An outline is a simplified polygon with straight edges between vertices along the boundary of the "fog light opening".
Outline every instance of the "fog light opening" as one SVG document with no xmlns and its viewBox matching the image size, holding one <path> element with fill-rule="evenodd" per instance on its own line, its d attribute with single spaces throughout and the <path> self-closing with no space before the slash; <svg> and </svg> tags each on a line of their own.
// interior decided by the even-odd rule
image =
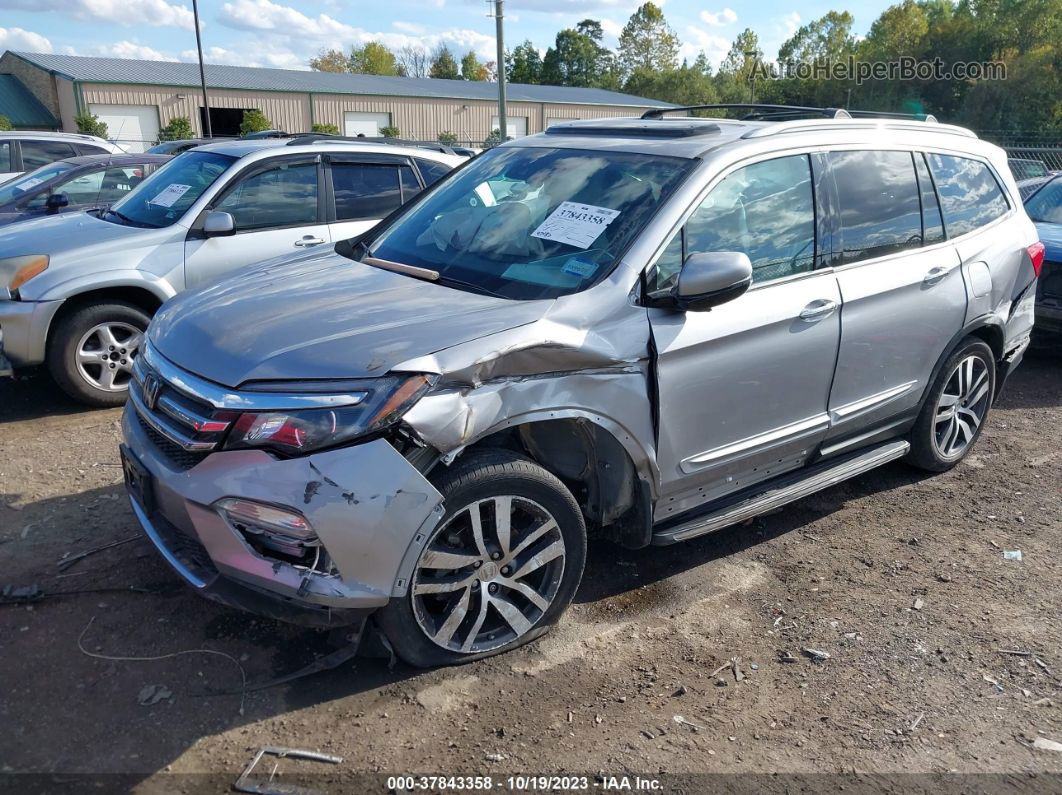
<svg viewBox="0 0 1062 795">
<path fill-rule="evenodd" d="M 264 556 L 285 560 L 292 563 L 306 565 L 312 562 L 314 569 L 320 558 L 320 540 L 305 517 L 295 511 L 244 499 L 226 498 L 215 503 L 215 510 L 258 552 Z"/>
</svg>

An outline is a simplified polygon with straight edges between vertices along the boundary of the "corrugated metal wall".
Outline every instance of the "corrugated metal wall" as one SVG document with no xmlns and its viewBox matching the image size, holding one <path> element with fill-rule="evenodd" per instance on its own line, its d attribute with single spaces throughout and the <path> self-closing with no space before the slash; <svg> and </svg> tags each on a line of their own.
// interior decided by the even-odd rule
<svg viewBox="0 0 1062 795">
<path fill-rule="evenodd" d="M 333 124 L 342 132 L 344 128 L 344 113 L 348 111 L 386 112 L 391 114 L 391 123 L 400 129 L 403 138 L 434 140 L 445 130 L 454 133 L 461 143 L 481 143 L 491 130 L 492 119 L 497 113 L 497 103 L 479 100 L 458 100 L 325 94 L 314 94 L 312 115 L 309 95 L 300 93 L 265 92 L 211 89 L 209 95 L 211 107 L 259 109 L 279 128 L 291 132 L 309 131 L 312 122 Z M 198 110 L 202 103 L 198 89 L 91 84 L 87 83 L 81 86 L 84 103 L 154 105 L 159 108 L 160 123 L 164 127 L 173 117 L 184 116 L 190 118 L 197 135 L 201 135 Z M 623 106 L 512 102 L 507 106 L 510 117 L 526 117 L 528 133 L 542 132 L 547 119 L 581 119 L 639 115 L 642 109 Z"/>
</svg>

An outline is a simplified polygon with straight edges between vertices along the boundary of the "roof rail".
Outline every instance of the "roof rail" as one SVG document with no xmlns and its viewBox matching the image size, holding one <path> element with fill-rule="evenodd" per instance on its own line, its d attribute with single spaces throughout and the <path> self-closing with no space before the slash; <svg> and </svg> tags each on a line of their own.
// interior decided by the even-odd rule
<svg viewBox="0 0 1062 795">
<path fill-rule="evenodd" d="M 757 138 L 789 133 L 830 130 L 877 129 L 884 127 L 889 129 L 958 135 L 973 138 L 979 137 L 972 130 L 953 125 L 936 123 L 928 123 L 901 118 L 897 119 L 872 117 L 864 117 L 856 119 L 817 119 L 789 120 L 771 125 L 752 127 L 740 136 L 745 139 Z"/>
<path fill-rule="evenodd" d="M 286 145 L 291 146 L 310 143 L 349 142 L 365 144 L 382 144 L 420 148 L 451 155 L 456 155 L 455 151 L 447 145 L 436 142 L 413 141 L 379 136 L 344 136 L 327 133 L 298 133 L 287 136 L 291 139 Z"/>
<path fill-rule="evenodd" d="M 717 103 L 710 104 L 651 109 L 642 114 L 642 119 L 661 119 L 665 113 L 701 110 L 745 110 L 749 112 L 738 119 L 744 121 L 791 121 L 809 117 L 814 118 L 840 119 L 857 118 L 879 118 L 912 120 L 936 123 L 937 119 L 932 114 L 915 114 L 858 110 L 851 110 L 843 108 L 782 105 L 755 103 Z"/>
</svg>

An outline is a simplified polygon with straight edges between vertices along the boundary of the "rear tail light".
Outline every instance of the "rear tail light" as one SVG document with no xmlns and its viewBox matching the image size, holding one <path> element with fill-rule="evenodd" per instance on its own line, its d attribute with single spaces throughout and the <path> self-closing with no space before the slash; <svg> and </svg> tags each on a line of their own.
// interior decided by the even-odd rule
<svg viewBox="0 0 1062 795">
<path fill-rule="evenodd" d="M 1045 245 L 1040 241 L 1038 241 L 1026 248 L 1027 252 L 1031 260 L 1034 271 L 1037 278 L 1041 276 L 1042 267 L 1045 255 Z"/>
</svg>

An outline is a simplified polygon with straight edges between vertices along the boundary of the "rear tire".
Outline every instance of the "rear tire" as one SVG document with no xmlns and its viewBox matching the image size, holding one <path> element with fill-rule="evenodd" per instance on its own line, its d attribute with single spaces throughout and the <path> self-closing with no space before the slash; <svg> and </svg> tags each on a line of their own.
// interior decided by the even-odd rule
<svg viewBox="0 0 1062 795">
<path fill-rule="evenodd" d="M 97 407 L 112 407 L 122 405 L 126 400 L 133 362 L 143 342 L 150 317 L 143 309 L 129 303 L 114 301 L 81 307 L 59 321 L 51 339 L 47 354 L 47 365 L 54 380 L 65 393 L 78 402 Z"/>
<path fill-rule="evenodd" d="M 582 514 L 571 492 L 553 475 L 532 461 L 508 451 L 496 450 L 473 454 L 443 474 L 435 484 L 445 499 L 445 514 L 421 551 L 411 577 L 407 596 L 393 598 L 376 616 L 377 622 L 399 657 L 415 667 L 429 667 L 466 663 L 514 649 L 544 634 L 569 605 L 580 583 L 586 555 L 586 531 Z"/>
<path fill-rule="evenodd" d="M 911 448 L 906 457 L 907 462 L 926 471 L 941 472 L 951 469 L 969 453 L 984 427 L 995 394 L 996 372 L 994 353 L 986 343 L 974 337 L 967 337 L 948 358 L 930 389 L 911 434 Z"/>
</svg>

